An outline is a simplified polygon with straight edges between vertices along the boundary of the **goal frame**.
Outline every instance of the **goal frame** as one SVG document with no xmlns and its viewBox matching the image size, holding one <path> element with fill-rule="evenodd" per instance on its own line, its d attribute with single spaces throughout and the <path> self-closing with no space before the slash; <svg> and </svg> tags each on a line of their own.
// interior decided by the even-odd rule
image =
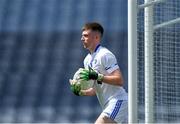
<svg viewBox="0 0 180 124">
<path fill-rule="evenodd" d="M 180 23 L 180 18 L 177 18 L 160 24 L 154 25 L 153 22 L 153 7 L 154 5 L 159 3 L 166 2 L 166 0 L 144 0 L 144 4 L 140 5 L 138 5 L 137 0 L 128 0 L 128 101 L 129 99 L 128 106 L 128 117 L 129 123 L 138 123 L 138 95 L 137 91 L 138 89 L 138 85 L 137 76 L 138 78 L 137 71 L 138 73 L 137 64 L 137 18 L 138 12 L 142 9 L 144 9 L 144 37 L 145 35 L 144 44 L 145 48 L 144 52 L 144 60 L 145 64 L 144 68 L 145 68 L 144 74 L 145 78 L 145 123 L 153 123 L 154 121 L 154 88 L 153 61 L 153 35 L 154 31 L 160 28 L 168 26 L 176 23 Z"/>
</svg>

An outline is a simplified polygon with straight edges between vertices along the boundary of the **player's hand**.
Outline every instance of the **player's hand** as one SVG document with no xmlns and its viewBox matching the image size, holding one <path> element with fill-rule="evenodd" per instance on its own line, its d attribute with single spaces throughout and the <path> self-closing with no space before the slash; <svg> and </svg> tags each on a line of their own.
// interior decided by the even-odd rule
<svg viewBox="0 0 180 124">
<path fill-rule="evenodd" d="M 93 79 L 92 80 L 102 81 L 103 77 L 103 75 L 98 73 L 95 71 L 90 67 L 88 68 L 90 69 L 82 69 L 80 73 L 80 79 L 88 81 L 87 80 Z"/>
<path fill-rule="evenodd" d="M 76 80 L 73 80 L 69 79 L 70 85 L 71 90 L 75 95 L 80 96 L 82 95 L 81 91 L 81 87 L 79 83 L 78 85 L 76 82 Z"/>
</svg>

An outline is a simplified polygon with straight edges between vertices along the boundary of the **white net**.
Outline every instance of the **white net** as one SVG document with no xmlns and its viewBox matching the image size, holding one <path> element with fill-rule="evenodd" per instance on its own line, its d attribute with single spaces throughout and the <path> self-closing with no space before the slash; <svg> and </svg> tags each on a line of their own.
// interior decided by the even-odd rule
<svg viewBox="0 0 180 124">
<path fill-rule="evenodd" d="M 154 30 L 154 34 L 153 38 L 154 44 L 153 50 L 154 58 L 154 97 L 154 102 L 155 100 L 154 106 L 155 110 L 154 111 L 155 122 L 180 122 L 180 65 L 180 22 L 176 22 L 178 23 L 173 24 L 163 27 Z M 142 122 L 144 119 L 144 11 L 143 9 L 138 12 L 138 75 L 139 91 L 138 89 L 139 95 L 139 118 Z M 154 21 L 154 25 L 161 24 L 168 21 L 178 18 L 180 18 L 180 0 L 165 0 L 165 2 L 159 3 L 156 5 L 154 5 L 153 16 Z M 141 5 L 144 1 L 140 0 L 137 2 Z"/>
</svg>

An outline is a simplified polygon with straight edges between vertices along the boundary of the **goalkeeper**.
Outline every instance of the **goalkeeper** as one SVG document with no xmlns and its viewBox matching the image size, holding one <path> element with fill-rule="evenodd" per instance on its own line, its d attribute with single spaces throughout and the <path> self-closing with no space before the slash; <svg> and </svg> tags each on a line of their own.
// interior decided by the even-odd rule
<svg viewBox="0 0 180 124">
<path fill-rule="evenodd" d="M 83 26 L 82 31 L 82 35 L 81 40 L 85 49 L 89 50 L 89 54 L 85 57 L 84 62 L 84 69 L 81 70 L 79 78 L 82 80 L 89 80 L 91 79 L 96 81 L 96 83 L 94 83 L 93 87 L 86 90 L 80 90 L 80 88 L 74 88 L 73 91 L 76 95 L 92 96 L 96 95 L 103 110 L 102 112 L 97 119 L 95 123 L 99 124 L 100 123 L 126 123 L 128 118 L 128 101 L 127 94 L 123 87 L 123 78 L 115 57 L 113 53 L 111 52 L 106 48 L 100 45 L 100 42 L 102 38 L 104 29 L 103 28 L 99 23 L 94 22 L 90 23 L 87 23 Z M 72 87 L 74 87 L 73 84 Z"/>
</svg>

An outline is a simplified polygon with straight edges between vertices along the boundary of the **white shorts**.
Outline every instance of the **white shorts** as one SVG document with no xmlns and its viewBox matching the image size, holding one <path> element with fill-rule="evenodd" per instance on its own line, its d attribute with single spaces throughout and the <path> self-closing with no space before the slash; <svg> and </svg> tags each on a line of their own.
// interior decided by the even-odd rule
<svg viewBox="0 0 180 124">
<path fill-rule="evenodd" d="M 110 100 L 105 107 L 105 108 L 102 113 L 104 115 L 110 118 L 118 123 L 127 123 L 128 121 L 128 101 L 126 100 L 120 100 L 112 99 L 114 100 Z"/>
</svg>

